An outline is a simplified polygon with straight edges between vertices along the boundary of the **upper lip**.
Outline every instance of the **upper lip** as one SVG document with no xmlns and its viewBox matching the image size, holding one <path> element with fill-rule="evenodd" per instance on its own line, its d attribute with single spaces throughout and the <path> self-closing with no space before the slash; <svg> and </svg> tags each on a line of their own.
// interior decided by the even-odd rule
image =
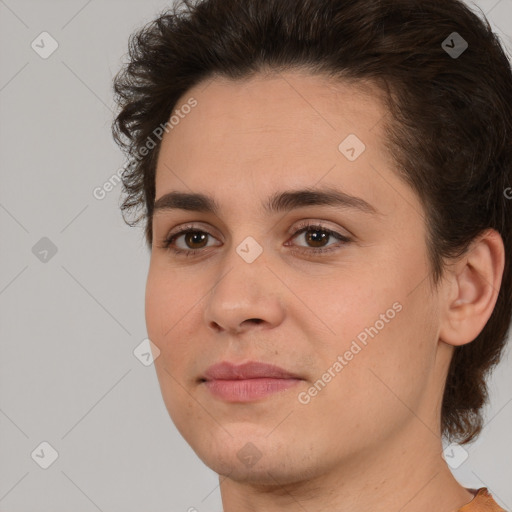
<svg viewBox="0 0 512 512">
<path fill-rule="evenodd" d="M 261 378 L 272 378 L 283 379 L 300 378 L 298 375 L 287 371 L 277 366 L 260 362 L 252 361 L 237 365 L 226 361 L 211 365 L 205 372 L 201 380 L 237 380 Z"/>
</svg>

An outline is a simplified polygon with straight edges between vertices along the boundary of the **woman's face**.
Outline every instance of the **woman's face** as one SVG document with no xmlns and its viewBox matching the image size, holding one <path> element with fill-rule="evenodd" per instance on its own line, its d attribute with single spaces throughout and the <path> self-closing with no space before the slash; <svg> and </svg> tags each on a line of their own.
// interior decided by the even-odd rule
<svg viewBox="0 0 512 512">
<path fill-rule="evenodd" d="M 146 291 L 146 320 L 149 337 L 161 352 L 155 365 L 166 407 L 177 428 L 201 459 L 215 471 L 236 480 L 260 482 L 291 481 L 323 474 L 340 464 L 351 464 L 376 455 L 385 447 L 416 431 L 437 430 L 439 401 L 450 351 L 438 348 L 438 300 L 429 287 L 430 272 L 425 245 L 425 218 L 417 196 L 394 174 L 392 158 L 383 147 L 383 108 L 377 97 L 344 83 L 332 84 L 317 76 L 289 72 L 280 76 L 254 78 L 245 82 L 216 79 L 191 89 L 176 105 L 176 109 L 195 98 L 195 107 L 183 109 L 163 139 L 156 172 L 156 208 L 153 220 L 153 245 Z M 207 369 L 223 361 L 236 366 L 255 361 L 280 367 L 280 374 L 251 365 L 218 373 Z M 170 192 L 207 195 L 219 208 L 214 212 L 199 201 L 162 198 Z M 338 191 L 344 202 L 323 203 L 315 195 L 292 195 L 307 188 L 310 192 Z M 198 232 L 179 234 L 176 230 L 187 227 Z M 167 249 L 164 240 L 175 235 Z M 188 256 L 172 250 L 193 251 Z"/>
</svg>

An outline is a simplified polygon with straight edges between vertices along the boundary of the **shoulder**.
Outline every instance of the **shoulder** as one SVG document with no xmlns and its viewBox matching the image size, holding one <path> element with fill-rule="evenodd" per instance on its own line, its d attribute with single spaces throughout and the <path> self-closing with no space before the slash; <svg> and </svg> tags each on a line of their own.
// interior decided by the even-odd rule
<svg viewBox="0 0 512 512">
<path fill-rule="evenodd" d="M 490 493 L 487 488 L 481 488 L 477 490 L 474 498 L 471 502 L 460 508 L 458 512 L 507 512 L 497 504 Z"/>
</svg>

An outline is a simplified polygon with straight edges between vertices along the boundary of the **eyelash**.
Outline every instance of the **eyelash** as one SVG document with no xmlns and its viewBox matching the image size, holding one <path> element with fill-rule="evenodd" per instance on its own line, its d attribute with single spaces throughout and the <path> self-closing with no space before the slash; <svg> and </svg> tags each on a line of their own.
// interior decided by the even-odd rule
<svg viewBox="0 0 512 512">
<path fill-rule="evenodd" d="M 171 247 L 171 245 L 177 237 L 185 234 L 194 233 L 203 233 L 209 236 L 214 236 L 204 230 L 196 229 L 191 225 L 185 225 L 178 229 L 179 230 L 165 239 L 161 247 L 179 256 L 183 256 L 187 257 L 194 256 L 203 249 L 178 249 Z M 351 239 L 337 232 L 315 223 L 306 222 L 299 225 L 295 231 L 291 235 L 293 238 L 302 233 L 311 230 L 316 230 L 327 234 L 346 244 L 352 241 Z M 295 252 L 312 254 L 329 253 L 341 248 L 340 247 L 318 248 L 308 248 L 304 247 L 297 249 L 298 248 L 291 249 Z"/>
</svg>

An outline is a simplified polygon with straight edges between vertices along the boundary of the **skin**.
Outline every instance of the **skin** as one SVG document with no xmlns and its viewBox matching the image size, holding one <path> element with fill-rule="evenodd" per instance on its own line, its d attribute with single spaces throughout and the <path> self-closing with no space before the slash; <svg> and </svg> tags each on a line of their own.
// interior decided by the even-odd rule
<svg viewBox="0 0 512 512">
<path fill-rule="evenodd" d="M 504 267 L 504 246 L 497 232 L 488 230 L 461 259 L 452 263 L 438 289 L 431 287 L 426 248 L 424 211 L 414 191 L 395 174 L 393 160 L 384 147 L 384 108 L 378 90 L 293 71 L 281 74 L 257 75 L 243 82 L 217 78 L 188 90 L 177 106 L 194 96 L 198 105 L 163 137 L 156 171 L 156 199 L 170 191 L 199 192 L 213 196 L 220 206 L 219 214 L 180 210 L 156 211 L 153 220 L 153 244 L 146 288 L 146 320 L 149 337 L 160 351 L 155 366 L 166 408 L 179 431 L 203 462 L 219 474 L 224 511 L 397 511 L 406 512 L 455 511 L 474 497 L 456 482 L 441 455 L 440 414 L 442 392 L 453 347 L 472 341 L 485 325 L 495 305 Z M 255 360 L 274 364 L 300 375 L 303 380 L 292 388 L 251 403 L 228 403 L 213 396 L 198 379 L 210 365 L 225 360 L 237 363 Z M 333 206 L 308 206 L 287 212 L 266 215 L 260 204 L 277 191 L 329 185 L 365 200 L 377 210 L 377 215 Z M 397 302 L 403 307 L 325 387 L 305 405 L 298 400 L 350 347 L 353 340 Z M 335 251 L 314 255 L 306 232 L 295 236 L 289 232 L 306 219 L 351 238 L 347 244 L 330 237 L 322 243 Z M 209 235 L 207 245 L 181 235 L 173 246 L 198 250 L 197 256 L 184 257 L 162 247 L 164 239 L 178 226 L 190 223 Z M 340 142 L 353 132 L 367 147 L 355 161 L 349 161 L 338 149 Z M 264 251 L 250 264 L 235 249 L 250 235 Z M 256 447 L 260 458 L 252 466 L 237 456 L 248 442 Z"/>
</svg>

